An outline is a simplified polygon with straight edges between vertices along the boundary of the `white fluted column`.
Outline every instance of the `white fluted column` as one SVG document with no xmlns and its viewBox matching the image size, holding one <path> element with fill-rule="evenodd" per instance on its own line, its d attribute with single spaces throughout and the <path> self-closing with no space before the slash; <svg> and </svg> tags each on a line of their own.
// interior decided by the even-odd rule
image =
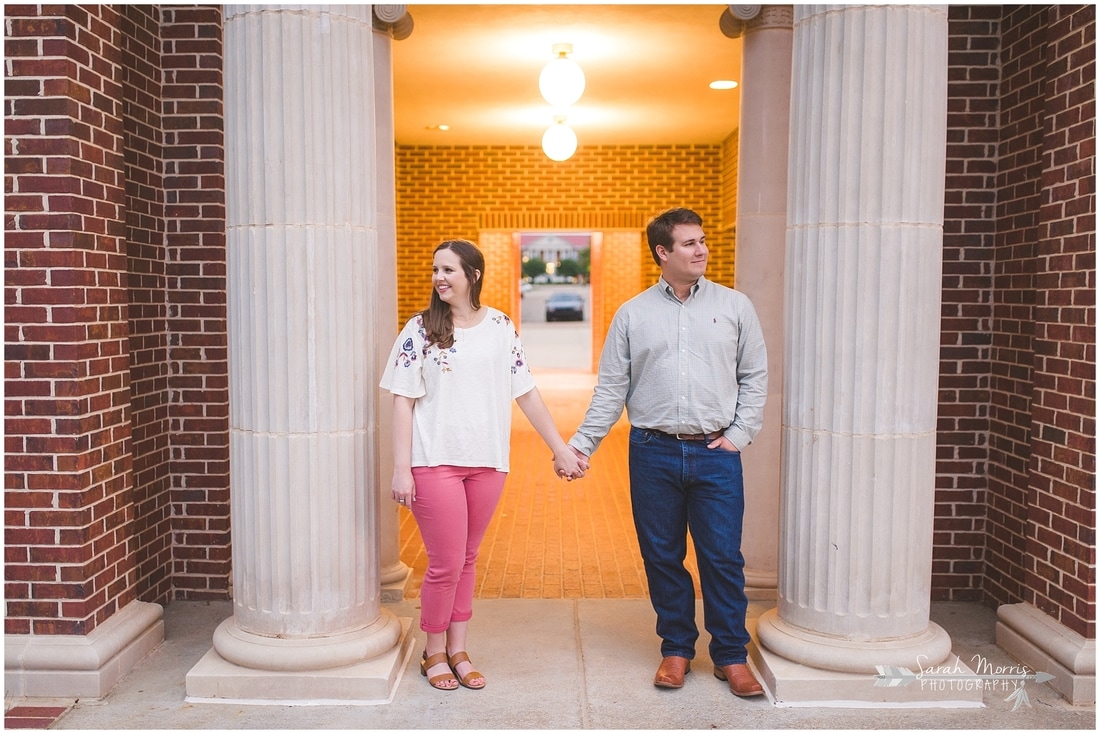
<svg viewBox="0 0 1100 734">
<path fill-rule="evenodd" d="M 745 558 L 746 593 L 752 598 L 775 598 L 777 587 L 783 369 L 783 290 L 786 220 L 793 6 L 780 6 L 736 6 L 751 9 L 742 13 L 739 34 L 742 39 L 742 74 L 739 137 L 736 249 L 736 288 L 749 297 L 758 313 L 768 349 L 769 386 L 762 430 L 755 439 L 744 467 L 746 499 L 742 548 Z"/>
<path fill-rule="evenodd" d="M 392 47 L 395 23 L 412 23 L 404 5 L 375 5 L 373 58 L 376 164 L 378 246 L 368 285 L 373 301 L 370 317 L 375 346 L 373 368 L 378 376 L 382 374 L 397 327 L 395 160 L 393 106 Z M 386 394 L 378 397 L 373 428 L 376 432 L 377 459 L 372 466 L 371 480 L 380 497 L 380 578 L 383 602 L 400 601 L 404 596 L 404 588 L 412 569 L 400 559 L 400 519 L 398 506 L 390 496 L 392 472 L 391 414 L 392 398 Z"/>
<path fill-rule="evenodd" d="M 231 505 L 234 614 L 214 631 L 214 653 L 225 664 L 270 675 L 244 675 L 197 667 L 188 676 L 188 695 L 252 699 L 385 698 L 407 641 L 402 622 L 380 605 L 380 547 L 378 414 L 379 344 L 392 340 L 393 319 L 379 323 L 377 283 L 393 275 L 393 242 L 386 241 L 386 207 L 380 204 L 372 6 L 235 6 L 224 9 L 228 310 L 229 318 Z"/>
<path fill-rule="evenodd" d="M 786 293 L 785 396 L 783 411 L 783 495 L 778 608 L 759 619 L 758 640 L 769 650 L 797 663 L 832 670 L 873 675 L 878 664 L 928 668 L 950 655 L 949 636 L 929 619 L 931 577 L 946 122 L 947 15 L 945 6 L 796 6 L 795 17 Z"/>
</svg>

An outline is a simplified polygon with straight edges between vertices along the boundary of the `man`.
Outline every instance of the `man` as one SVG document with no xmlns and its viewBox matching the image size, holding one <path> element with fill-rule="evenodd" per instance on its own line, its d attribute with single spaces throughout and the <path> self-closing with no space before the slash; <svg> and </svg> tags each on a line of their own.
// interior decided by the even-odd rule
<svg viewBox="0 0 1100 734">
<path fill-rule="evenodd" d="M 698 561 L 706 628 L 711 635 L 710 652 L 716 678 L 728 681 L 732 694 L 750 697 L 764 692 L 747 664 L 746 597 L 744 591 L 744 562 L 740 547 L 744 501 L 741 452 L 760 431 L 767 386 L 766 352 L 761 328 L 752 304 L 742 293 L 705 279 L 708 253 L 701 217 L 690 209 L 674 208 L 657 215 L 646 225 L 650 251 L 662 272 L 659 282 L 623 305 L 613 318 L 602 354 L 594 395 L 581 426 L 568 443 L 586 461 L 626 408 L 630 422 L 629 467 L 633 514 L 664 655 L 653 684 L 662 688 L 680 688 L 696 651 L 695 595 L 692 577 L 684 566 L 687 532 L 690 527 Z"/>
</svg>

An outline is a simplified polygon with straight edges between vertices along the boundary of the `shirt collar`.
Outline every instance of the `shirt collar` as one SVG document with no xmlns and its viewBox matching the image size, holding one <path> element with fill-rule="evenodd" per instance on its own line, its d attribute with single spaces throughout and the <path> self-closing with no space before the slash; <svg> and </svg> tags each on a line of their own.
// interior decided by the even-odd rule
<svg viewBox="0 0 1100 734">
<path fill-rule="evenodd" d="M 662 275 L 659 279 L 658 284 L 662 293 L 673 299 L 678 301 L 672 286 L 666 281 Z M 691 288 L 690 296 L 695 296 L 707 281 L 705 277 L 700 277 L 698 281 Z"/>
</svg>

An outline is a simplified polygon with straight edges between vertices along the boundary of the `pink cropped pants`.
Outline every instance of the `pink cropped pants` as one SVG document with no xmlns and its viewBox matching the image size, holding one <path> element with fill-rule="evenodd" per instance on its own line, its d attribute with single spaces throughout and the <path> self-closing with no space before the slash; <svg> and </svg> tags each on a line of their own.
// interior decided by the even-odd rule
<svg viewBox="0 0 1100 734">
<path fill-rule="evenodd" d="M 417 522 L 428 556 L 428 564 L 421 591 L 421 630 L 433 633 L 445 632 L 451 623 L 469 620 L 472 616 L 472 605 L 475 583 L 475 567 L 480 545 L 502 493 L 507 473 L 490 468 L 446 466 L 414 467 L 415 496 L 411 509 Z"/>
</svg>

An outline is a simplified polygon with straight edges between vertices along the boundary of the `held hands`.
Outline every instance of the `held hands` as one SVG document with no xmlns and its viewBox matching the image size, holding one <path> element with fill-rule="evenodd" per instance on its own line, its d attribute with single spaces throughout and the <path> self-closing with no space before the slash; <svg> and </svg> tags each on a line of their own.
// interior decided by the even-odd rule
<svg viewBox="0 0 1100 734">
<path fill-rule="evenodd" d="M 556 454 L 554 458 L 554 471 L 560 477 L 570 481 L 576 478 L 583 478 L 590 467 L 587 456 L 572 446 L 567 446 L 567 449 Z"/>
</svg>

